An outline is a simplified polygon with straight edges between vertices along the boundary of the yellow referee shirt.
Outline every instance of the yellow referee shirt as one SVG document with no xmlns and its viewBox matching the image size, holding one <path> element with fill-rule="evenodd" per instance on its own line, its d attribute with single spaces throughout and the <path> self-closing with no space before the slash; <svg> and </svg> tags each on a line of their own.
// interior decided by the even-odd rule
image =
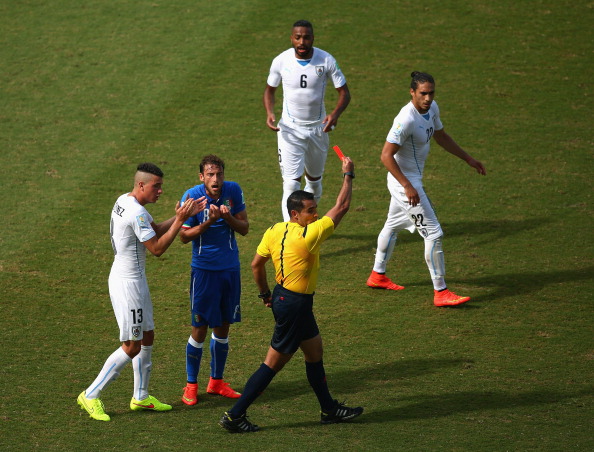
<svg viewBox="0 0 594 452">
<path fill-rule="evenodd" d="M 304 227 L 294 222 L 277 223 L 266 231 L 257 249 L 257 253 L 263 257 L 272 259 L 275 269 L 275 279 L 278 284 L 291 291 L 304 294 L 312 294 L 316 288 L 319 270 L 319 253 L 321 244 L 334 232 L 334 224 L 331 218 L 325 216 L 320 219 Z"/>
</svg>

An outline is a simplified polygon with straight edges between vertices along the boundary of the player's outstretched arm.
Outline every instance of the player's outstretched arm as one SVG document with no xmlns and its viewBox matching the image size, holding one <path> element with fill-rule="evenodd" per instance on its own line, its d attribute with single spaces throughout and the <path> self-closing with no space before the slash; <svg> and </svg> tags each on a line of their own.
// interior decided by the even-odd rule
<svg viewBox="0 0 594 452">
<path fill-rule="evenodd" d="M 349 210 L 352 194 L 352 181 L 354 177 L 354 164 L 349 157 L 345 157 L 342 161 L 343 184 L 337 198 L 335 206 L 328 211 L 325 216 L 329 217 L 332 219 L 335 228 L 337 227 L 344 216 Z"/>
<path fill-rule="evenodd" d="M 482 163 L 471 156 L 458 145 L 453 138 L 444 131 L 442 128 L 441 130 L 435 131 L 433 136 L 438 144 L 448 152 L 465 161 L 470 166 L 476 169 L 477 172 L 482 175 L 486 175 L 486 169 Z"/>
<path fill-rule="evenodd" d="M 178 201 L 176 205 L 176 215 L 168 220 L 156 225 L 153 223 L 152 225 L 155 230 L 156 235 L 147 241 L 143 242 L 144 246 L 154 255 L 158 257 L 162 255 L 168 248 L 175 238 L 184 222 L 190 217 L 199 213 L 200 208 L 204 209 L 204 204 L 194 199 L 190 198 L 184 202 L 183 207 Z"/>
</svg>

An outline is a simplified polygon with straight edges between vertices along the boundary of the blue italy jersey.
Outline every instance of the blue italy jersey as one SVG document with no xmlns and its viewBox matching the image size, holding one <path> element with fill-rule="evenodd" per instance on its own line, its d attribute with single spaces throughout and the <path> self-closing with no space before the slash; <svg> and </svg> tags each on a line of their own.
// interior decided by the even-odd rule
<svg viewBox="0 0 594 452">
<path fill-rule="evenodd" d="M 235 233 L 224 219 L 220 218 L 202 234 L 194 239 L 192 243 L 192 259 L 191 266 L 198 269 L 215 271 L 224 270 L 240 270 L 238 249 L 235 237 Z M 182 202 L 189 197 L 196 199 L 205 196 L 208 202 L 205 210 L 190 218 L 184 223 L 183 228 L 188 229 L 196 226 L 208 220 L 211 204 L 218 206 L 225 205 L 229 208 L 232 216 L 245 210 L 245 204 L 242 191 L 238 183 L 225 181 L 222 188 L 221 195 L 218 200 L 213 200 L 207 195 L 204 184 L 197 185 L 187 190 L 182 197 Z"/>
</svg>

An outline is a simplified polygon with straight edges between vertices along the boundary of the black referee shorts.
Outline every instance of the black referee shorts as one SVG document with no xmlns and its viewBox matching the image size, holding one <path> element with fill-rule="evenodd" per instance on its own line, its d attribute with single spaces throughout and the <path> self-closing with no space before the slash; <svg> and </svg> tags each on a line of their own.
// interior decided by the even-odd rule
<svg viewBox="0 0 594 452">
<path fill-rule="evenodd" d="M 293 292 L 278 285 L 273 289 L 272 300 L 272 309 L 275 320 L 275 327 L 271 342 L 271 347 L 280 353 L 291 354 L 295 353 L 299 348 L 301 342 L 312 338 L 318 335 L 319 331 L 313 312 L 313 294 L 302 294 Z"/>
</svg>

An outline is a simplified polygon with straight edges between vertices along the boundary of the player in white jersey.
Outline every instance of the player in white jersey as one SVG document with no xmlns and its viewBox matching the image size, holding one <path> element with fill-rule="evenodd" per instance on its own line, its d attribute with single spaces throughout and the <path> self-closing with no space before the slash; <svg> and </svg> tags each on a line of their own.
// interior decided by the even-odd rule
<svg viewBox="0 0 594 452">
<path fill-rule="evenodd" d="M 293 25 L 291 37 L 292 47 L 279 55 L 273 60 L 264 93 L 263 100 L 267 115 L 267 127 L 278 133 L 278 155 L 283 183 L 283 196 L 281 205 L 284 221 L 290 221 L 286 208 L 286 201 L 293 192 L 301 188 L 301 177 L 305 174 L 305 185 L 304 190 L 314 194 L 316 202 L 320 200 L 322 193 L 322 180 L 329 144 L 328 133 L 336 127 L 339 118 L 350 102 L 350 93 L 344 76 L 333 56 L 323 50 L 313 46 L 314 38 L 313 25 L 308 21 L 300 20 Z M 331 81 L 338 93 L 337 104 L 331 114 L 326 113 L 324 99 L 327 82 Z M 275 101 L 275 91 L 282 82 L 283 89 L 283 106 L 281 120 L 275 126 L 276 118 L 274 111 Z"/>
<path fill-rule="evenodd" d="M 462 297 L 447 289 L 445 281 L 445 266 L 442 248 L 442 230 L 431 203 L 424 190 L 422 180 L 425 161 L 428 155 L 431 137 L 448 152 L 463 160 L 480 174 L 485 175 L 486 171 L 482 163 L 470 156 L 445 132 L 439 116 L 439 108 L 434 101 L 435 83 L 432 75 L 413 71 L 410 88 L 411 102 L 403 107 L 395 119 L 382 151 L 381 160 L 388 171 L 388 188 L 392 197 L 386 222 L 378 237 L 377 248 L 373 270 L 367 281 L 368 287 L 392 290 L 400 290 L 405 288 L 394 283 L 385 275 L 386 267 L 394 249 L 398 232 L 407 228 L 411 233 L 416 229 L 425 240 L 425 258 L 434 285 L 434 305 L 439 306 L 455 306 L 469 301 L 470 297 Z"/>
<path fill-rule="evenodd" d="M 191 216 L 203 210 L 207 201 L 203 198 L 196 200 L 189 198 L 182 206 L 177 203 L 175 216 L 159 224 L 155 224 L 152 217 L 145 208 L 145 204 L 157 202 L 162 192 L 163 173 L 155 164 L 145 163 L 138 166 L 135 176 L 133 191 L 122 195 L 118 198 L 112 210 L 110 227 L 112 244 L 115 257 L 109 277 L 109 289 L 111 301 L 120 331 L 119 338 L 122 345 L 109 356 L 99 374 L 90 386 L 77 397 L 78 404 L 94 419 L 105 421 L 110 420 L 99 397 L 104 389 L 117 378 L 124 367 L 132 360 L 134 375 L 134 392 L 130 404 L 131 410 L 143 410 L 164 411 L 171 410 L 171 406 L 160 402 L 154 397 L 148 394 L 148 386 L 152 363 L 151 357 L 154 338 L 153 308 L 145 272 L 146 248 L 155 256 L 161 256 L 172 243 L 184 222 Z"/>
</svg>

